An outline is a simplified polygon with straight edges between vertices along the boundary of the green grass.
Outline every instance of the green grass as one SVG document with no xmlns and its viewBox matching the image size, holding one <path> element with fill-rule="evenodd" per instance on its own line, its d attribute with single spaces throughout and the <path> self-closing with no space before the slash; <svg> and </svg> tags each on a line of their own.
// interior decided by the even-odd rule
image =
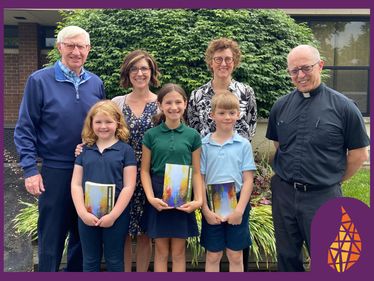
<svg viewBox="0 0 374 281">
<path fill-rule="evenodd" d="M 346 197 L 351 197 L 360 200 L 369 206 L 370 206 L 370 169 L 362 168 L 364 169 L 359 170 L 352 178 L 347 181 L 343 183 L 342 189 L 343 191 L 343 195 Z"/>
</svg>

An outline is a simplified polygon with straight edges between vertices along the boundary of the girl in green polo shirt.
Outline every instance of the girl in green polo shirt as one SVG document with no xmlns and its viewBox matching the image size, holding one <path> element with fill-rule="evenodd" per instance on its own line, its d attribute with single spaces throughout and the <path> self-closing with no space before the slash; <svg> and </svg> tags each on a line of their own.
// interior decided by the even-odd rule
<svg viewBox="0 0 374 281">
<path fill-rule="evenodd" d="M 147 224 L 147 235 L 155 240 L 154 272 L 166 272 L 170 248 L 171 250 L 173 272 L 185 272 L 185 256 L 186 238 L 199 235 L 194 210 L 202 206 L 202 183 L 200 171 L 200 161 L 201 141 L 199 133 L 194 129 L 188 127 L 182 122 L 187 103 L 187 97 L 184 90 L 177 84 L 167 84 L 159 90 L 157 99 L 161 112 L 161 124 L 147 131 L 144 136 L 143 141 L 141 168 L 141 180 L 148 200 L 151 205 L 148 213 Z M 192 165 L 193 200 L 175 208 L 170 206 L 162 199 L 164 182 L 165 164 Z"/>
</svg>

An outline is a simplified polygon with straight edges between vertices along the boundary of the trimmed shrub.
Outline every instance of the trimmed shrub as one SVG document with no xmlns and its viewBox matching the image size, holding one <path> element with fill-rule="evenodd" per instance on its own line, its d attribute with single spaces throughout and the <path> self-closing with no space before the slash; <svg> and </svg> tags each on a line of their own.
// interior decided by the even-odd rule
<svg viewBox="0 0 374 281">
<path fill-rule="evenodd" d="M 272 105 L 278 97 L 287 93 L 293 88 L 286 71 L 286 58 L 289 50 L 299 44 L 311 44 L 316 45 L 311 31 L 307 26 L 296 24 L 293 19 L 280 10 L 243 9 L 239 10 L 201 9 L 194 10 L 190 9 L 112 9 L 92 10 L 88 9 L 62 12 L 63 18 L 56 31 L 67 25 L 78 25 L 90 32 L 92 49 L 86 64 L 86 68 L 99 75 L 104 82 L 108 99 L 124 94 L 125 90 L 119 87 L 119 69 L 125 55 L 138 48 L 145 49 L 155 57 L 158 62 L 162 76 L 161 83 L 173 82 L 181 84 L 188 93 L 210 80 L 211 75 L 204 61 L 204 56 L 208 43 L 213 39 L 221 37 L 229 37 L 239 42 L 243 56 L 241 64 L 234 74 L 234 79 L 248 84 L 254 88 L 257 100 L 258 112 L 260 117 L 267 117 Z M 55 48 L 49 55 L 50 63 L 56 61 L 60 56 Z"/>
</svg>

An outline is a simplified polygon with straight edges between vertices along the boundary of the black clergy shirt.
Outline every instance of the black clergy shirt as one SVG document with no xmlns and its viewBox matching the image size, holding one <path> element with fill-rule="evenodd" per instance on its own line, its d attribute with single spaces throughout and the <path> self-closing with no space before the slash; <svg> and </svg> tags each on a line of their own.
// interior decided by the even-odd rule
<svg viewBox="0 0 374 281">
<path fill-rule="evenodd" d="M 273 165 L 274 170 L 283 180 L 291 182 L 300 182 L 305 184 L 321 186 L 329 186 L 341 182 L 346 168 L 346 151 L 369 146 L 369 141 L 362 116 L 356 105 L 349 99 L 340 93 L 328 87 L 324 83 L 309 93 L 309 97 L 305 97 L 300 91 L 296 90 L 280 98 L 274 105 L 270 113 L 266 137 L 271 140 L 279 142 L 279 147 L 276 152 Z"/>
</svg>

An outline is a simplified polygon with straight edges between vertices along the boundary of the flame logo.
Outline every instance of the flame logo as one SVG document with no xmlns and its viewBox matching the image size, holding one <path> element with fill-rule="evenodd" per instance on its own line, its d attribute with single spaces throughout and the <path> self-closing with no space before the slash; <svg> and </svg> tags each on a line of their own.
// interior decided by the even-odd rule
<svg viewBox="0 0 374 281">
<path fill-rule="evenodd" d="M 341 224 L 339 232 L 334 241 L 330 246 L 328 252 L 328 265 L 338 272 L 344 272 L 353 266 L 359 260 L 362 247 L 362 244 L 360 236 L 355 226 L 350 217 L 343 207 L 341 207 L 342 213 Z"/>
</svg>

